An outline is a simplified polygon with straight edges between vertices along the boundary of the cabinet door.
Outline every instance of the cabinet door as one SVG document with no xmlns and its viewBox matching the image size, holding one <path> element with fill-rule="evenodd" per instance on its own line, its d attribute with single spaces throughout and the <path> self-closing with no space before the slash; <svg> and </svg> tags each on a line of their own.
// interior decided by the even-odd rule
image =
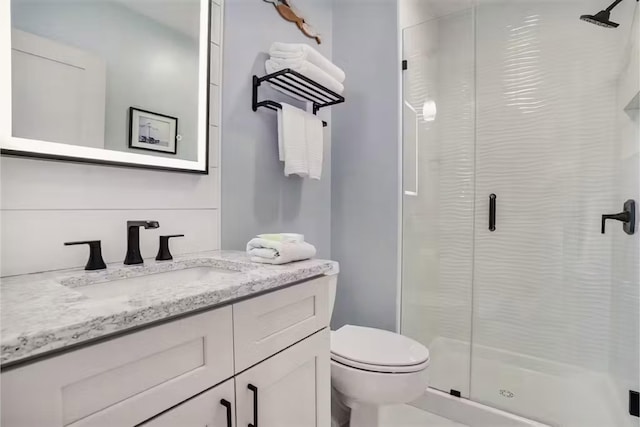
<svg viewBox="0 0 640 427">
<path fill-rule="evenodd" d="M 236 402 L 238 425 L 243 427 L 251 424 L 263 427 L 328 427 L 330 422 L 330 381 L 329 332 L 326 328 L 253 367 L 236 377 Z"/>
<path fill-rule="evenodd" d="M 235 427 L 235 410 L 234 387 L 233 378 L 224 383 L 193 398 L 158 416 L 142 424 L 141 426 L 148 427 Z"/>
</svg>

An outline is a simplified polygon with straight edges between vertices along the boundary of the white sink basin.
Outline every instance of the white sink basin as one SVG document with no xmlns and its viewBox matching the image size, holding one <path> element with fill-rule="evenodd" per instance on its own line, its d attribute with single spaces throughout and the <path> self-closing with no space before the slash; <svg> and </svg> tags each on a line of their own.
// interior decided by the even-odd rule
<svg viewBox="0 0 640 427">
<path fill-rule="evenodd" d="M 157 291 L 162 288 L 169 289 L 192 283 L 204 283 L 213 284 L 220 279 L 238 272 L 234 271 L 207 266 L 201 266 L 165 272 L 144 275 L 140 276 L 114 280 L 74 287 L 73 289 L 91 298 L 108 299 L 120 297 L 126 298 L 127 295 Z"/>
</svg>

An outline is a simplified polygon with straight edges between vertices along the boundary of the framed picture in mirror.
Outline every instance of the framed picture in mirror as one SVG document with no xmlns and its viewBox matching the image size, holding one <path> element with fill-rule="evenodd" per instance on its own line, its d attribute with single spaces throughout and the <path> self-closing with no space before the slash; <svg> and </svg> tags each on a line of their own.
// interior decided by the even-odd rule
<svg viewBox="0 0 640 427">
<path fill-rule="evenodd" d="M 178 126 L 178 118 L 148 111 L 132 107 L 129 108 L 129 147 L 132 148 L 175 154 L 177 153 L 177 143 L 180 138 L 177 132 Z"/>
</svg>

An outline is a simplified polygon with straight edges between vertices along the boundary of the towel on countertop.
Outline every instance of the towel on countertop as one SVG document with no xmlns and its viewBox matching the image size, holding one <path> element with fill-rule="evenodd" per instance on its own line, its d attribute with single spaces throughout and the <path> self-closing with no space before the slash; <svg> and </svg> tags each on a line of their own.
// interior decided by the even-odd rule
<svg viewBox="0 0 640 427">
<path fill-rule="evenodd" d="M 294 43 L 288 43 L 274 42 L 269 51 L 272 58 L 278 58 L 296 61 L 307 61 L 313 64 L 323 70 L 338 82 L 343 83 L 346 77 L 344 71 L 338 67 L 312 47 L 306 44 Z"/>
<path fill-rule="evenodd" d="M 253 262 L 278 265 L 312 258 L 316 253 L 316 248 L 311 244 L 304 242 L 282 242 L 273 240 L 258 238 L 254 238 L 247 243 L 246 251 Z"/>
<path fill-rule="evenodd" d="M 306 61 L 297 62 L 288 60 L 283 60 L 271 58 L 265 62 L 265 71 L 269 74 L 285 69 L 289 68 L 320 84 L 330 90 L 338 94 L 342 94 L 344 91 L 344 86 L 330 75 L 315 65 Z M 284 90 L 277 85 L 271 84 L 271 86 L 275 89 L 291 95 L 291 92 Z M 292 75 L 291 81 L 295 79 Z"/>
</svg>

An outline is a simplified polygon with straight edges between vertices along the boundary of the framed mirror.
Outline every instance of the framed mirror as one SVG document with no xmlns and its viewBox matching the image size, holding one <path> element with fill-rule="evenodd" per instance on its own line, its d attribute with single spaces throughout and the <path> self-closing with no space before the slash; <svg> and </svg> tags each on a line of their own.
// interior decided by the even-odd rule
<svg viewBox="0 0 640 427">
<path fill-rule="evenodd" d="M 0 145 L 3 154 L 201 173 L 208 173 L 210 29 L 210 0 L 8 0 L 0 2 L 0 64 L 11 64 L 0 68 Z M 219 58 L 214 63 L 219 66 Z"/>
</svg>

